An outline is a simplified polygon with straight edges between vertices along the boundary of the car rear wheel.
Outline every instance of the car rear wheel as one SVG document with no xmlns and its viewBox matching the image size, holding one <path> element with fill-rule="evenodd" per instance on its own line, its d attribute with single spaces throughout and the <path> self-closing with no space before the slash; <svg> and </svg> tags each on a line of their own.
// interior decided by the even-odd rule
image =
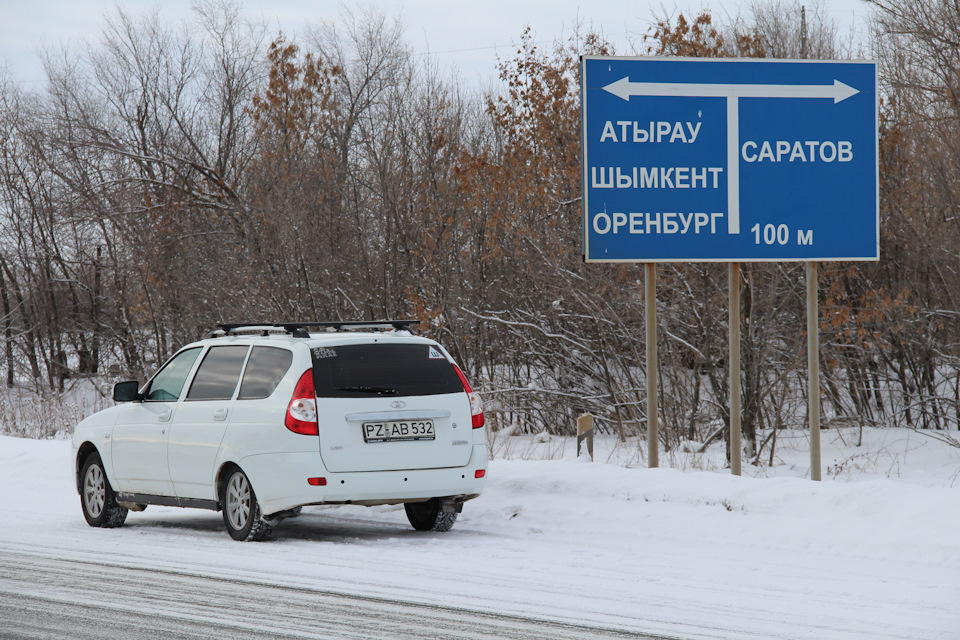
<svg viewBox="0 0 960 640">
<path fill-rule="evenodd" d="M 425 502 L 409 503 L 403 504 L 409 521 L 413 528 L 419 531 L 434 531 L 443 532 L 448 531 L 453 527 L 458 515 L 456 511 L 443 511 L 440 498 L 433 498 Z"/>
<path fill-rule="evenodd" d="M 118 505 L 115 494 L 108 481 L 103 466 L 102 460 L 98 453 L 93 453 L 85 460 L 81 473 L 81 503 L 84 516 L 89 525 L 95 527 L 112 528 L 121 526 L 124 522 L 128 513 L 127 509 Z"/>
<path fill-rule="evenodd" d="M 258 541 L 267 538 L 272 531 L 272 527 L 262 520 L 260 508 L 253 489 L 245 473 L 237 467 L 229 472 L 221 490 L 221 504 L 224 523 L 227 531 L 234 540 L 243 541 Z"/>
</svg>

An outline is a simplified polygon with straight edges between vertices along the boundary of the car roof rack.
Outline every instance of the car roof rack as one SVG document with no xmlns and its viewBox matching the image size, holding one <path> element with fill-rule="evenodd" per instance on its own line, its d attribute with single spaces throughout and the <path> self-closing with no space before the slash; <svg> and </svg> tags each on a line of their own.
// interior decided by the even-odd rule
<svg viewBox="0 0 960 640">
<path fill-rule="evenodd" d="M 262 323 L 237 323 L 217 324 L 218 330 L 212 332 L 206 337 L 216 337 L 239 333 L 260 333 L 265 336 L 271 333 L 283 332 L 298 338 L 310 338 L 308 329 L 315 327 L 322 330 L 335 332 L 351 330 L 411 331 L 411 327 L 420 324 L 420 320 L 387 320 L 383 321 L 336 321 L 314 322 Z"/>
</svg>

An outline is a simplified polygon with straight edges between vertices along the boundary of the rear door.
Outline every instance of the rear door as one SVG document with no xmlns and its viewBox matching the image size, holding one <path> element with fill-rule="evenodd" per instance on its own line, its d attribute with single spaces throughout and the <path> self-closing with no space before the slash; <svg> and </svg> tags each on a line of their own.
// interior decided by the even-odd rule
<svg viewBox="0 0 960 640">
<path fill-rule="evenodd" d="M 226 430 L 241 372 L 249 349 L 249 345 L 213 345 L 205 354 L 192 380 L 185 398 L 181 403 L 170 426 L 167 450 L 171 478 L 177 497 L 212 500 L 216 499 L 216 489 L 214 485 L 215 466 L 220 446 Z"/>
<path fill-rule="evenodd" d="M 409 343 L 379 341 L 370 343 L 312 348 L 314 380 L 317 396 L 321 457 L 330 472 L 349 472 L 460 467 L 468 464 L 472 450 L 471 418 L 468 398 L 451 363 L 435 345 L 421 342 Z"/>
</svg>

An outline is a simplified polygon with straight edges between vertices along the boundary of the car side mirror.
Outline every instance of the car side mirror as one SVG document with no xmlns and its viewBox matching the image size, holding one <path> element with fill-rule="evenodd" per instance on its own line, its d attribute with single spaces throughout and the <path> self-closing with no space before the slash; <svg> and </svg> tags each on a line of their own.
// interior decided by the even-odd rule
<svg viewBox="0 0 960 640">
<path fill-rule="evenodd" d="M 115 402 L 128 402 L 139 401 L 143 399 L 139 392 L 139 381 L 126 381 L 115 384 L 113 391 L 113 398 Z"/>
</svg>

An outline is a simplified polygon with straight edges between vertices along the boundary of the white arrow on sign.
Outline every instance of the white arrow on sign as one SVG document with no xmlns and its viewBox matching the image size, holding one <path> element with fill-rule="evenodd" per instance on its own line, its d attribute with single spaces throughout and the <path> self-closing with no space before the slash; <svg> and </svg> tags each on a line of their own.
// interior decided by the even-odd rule
<svg viewBox="0 0 960 640">
<path fill-rule="evenodd" d="M 740 234 L 739 189 L 739 98 L 804 98 L 833 99 L 835 104 L 861 92 L 835 79 L 833 84 L 811 85 L 745 84 L 719 84 L 632 82 L 626 77 L 603 87 L 602 89 L 628 102 L 632 96 L 663 97 L 725 97 L 727 102 L 728 234 Z"/>
<path fill-rule="evenodd" d="M 633 96 L 698 97 L 737 97 L 760 98 L 832 98 L 836 104 L 860 92 L 836 79 L 833 84 L 815 85 L 740 84 L 653 83 L 643 82 L 630 82 L 629 77 L 625 77 L 604 87 L 605 90 L 625 100 Z"/>
</svg>

